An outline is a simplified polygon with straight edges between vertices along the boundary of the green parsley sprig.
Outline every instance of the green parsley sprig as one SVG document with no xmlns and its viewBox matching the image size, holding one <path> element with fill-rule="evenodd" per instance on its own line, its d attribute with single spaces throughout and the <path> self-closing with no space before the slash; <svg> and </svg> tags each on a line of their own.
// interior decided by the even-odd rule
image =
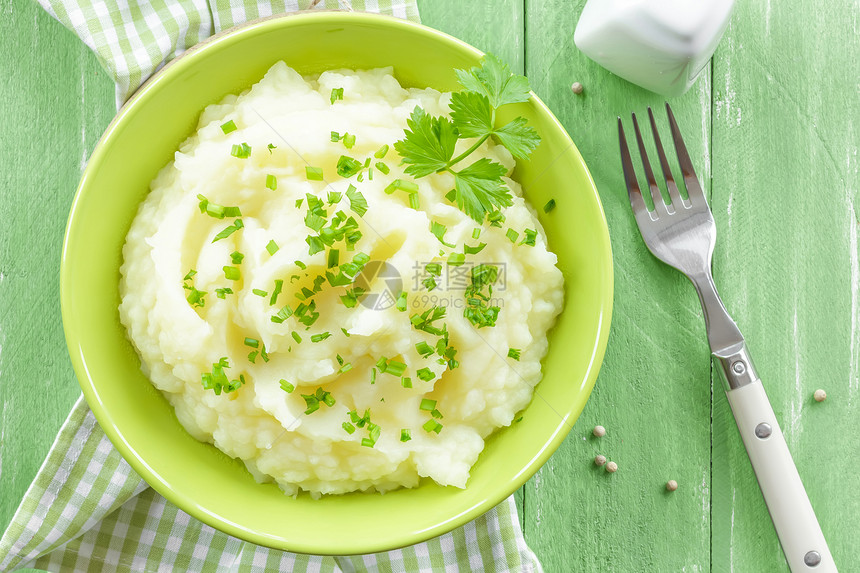
<svg viewBox="0 0 860 573">
<path fill-rule="evenodd" d="M 513 156 L 519 159 L 527 159 L 540 142 L 540 137 L 524 118 L 519 117 L 500 127 L 496 127 L 496 110 L 505 105 L 527 101 L 530 97 L 529 81 L 523 76 L 512 74 L 508 66 L 489 53 L 482 60 L 480 66 L 465 70 L 455 70 L 463 90 L 452 94 L 450 118 L 429 116 L 423 108 L 416 107 L 408 120 L 404 138 L 393 145 L 407 166 L 404 172 L 416 178 L 424 177 L 433 173 L 450 172 L 455 178 L 454 200 L 459 208 L 480 224 L 488 214 L 512 204 L 510 193 L 501 178 L 508 172 L 505 167 L 486 158 L 482 158 L 463 168 L 453 169 L 456 165 L 465 159 L 490 138 L 507 148 Z M 477 139 L 467 150 L 455 157 L 454 152 L 458 139 Z"/>
</svg>

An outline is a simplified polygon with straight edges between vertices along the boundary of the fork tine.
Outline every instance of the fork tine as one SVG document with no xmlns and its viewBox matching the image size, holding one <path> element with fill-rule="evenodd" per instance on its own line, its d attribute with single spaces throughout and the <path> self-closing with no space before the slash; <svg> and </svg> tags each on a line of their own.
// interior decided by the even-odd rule
<svg viewBox="0 0 860 573">
<path fill-rule="evenodd" d="M 705 197 L 697 178 L 690 158 L 671 108 L 667 102 L 666 107 L 671 133 L 687 191 L 691 202 L 702 201 L 706 203 Z"/>
<path fill-rule="evenodd" d="M 651 193 L 652 200 L 656 211 L 663 213 L 667 212 L 667 208 L 659 188 L 656 182 L 644 144 L 635 114 L 631 113 L 635 133 L 640 154 L 644 169 Z"/>
<path fill-rule="evenodd" d="M 620 151 L 623 172 L 626 186 L 628 191 L 629 199 L 635 215 L 638 217 L 641 213 L 647 213 L 647 208 L 641 193 L 633 166 L 626 139 L 621 118 L 618 116 L 618 127 Z"/>
<path fill-rule="evenodd" d="M 657 153 L 672 204 L 682 205 L 683 201 L 681 197 L 666 157 L 659 135 L 653 112 L 650 106 L 647 108 L 649 117 Z"/>
</svg>

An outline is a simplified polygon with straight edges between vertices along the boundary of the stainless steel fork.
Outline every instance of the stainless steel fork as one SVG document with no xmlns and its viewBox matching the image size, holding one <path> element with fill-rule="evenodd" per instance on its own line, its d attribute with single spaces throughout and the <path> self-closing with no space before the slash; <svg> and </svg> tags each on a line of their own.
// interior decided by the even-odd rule
<svg viewBox="0 0 860 573">
<path fill-rule="evenodd" d="M 692 163 L 670 107 L 666 104 L 671 133 L 688 196 L 686 200 L 681 197 L 661 143 L 652 111 L 648 110 L 656 150 L 670 200 L 667 204 L 662 196 L 649 160 L 635 114 L 631 117 L 654 209 L 649 210 L 642 196 L 628 148 L 621 118 L 618 123 L 622 167 L 631 205 L 644 242 L 654 256 L 685 274 L 693 283 L 702 305 L 710 348 L 724 380 L 726 393 L 789 566 L 792 572 L 836 572 L 836 567 L 768 399 L 754 367 L 743 337 L 719 297 L 711 272 L 712 256 L 716 238 L 716 228 L 713 216 L 695 174 Z"/>
</svg>

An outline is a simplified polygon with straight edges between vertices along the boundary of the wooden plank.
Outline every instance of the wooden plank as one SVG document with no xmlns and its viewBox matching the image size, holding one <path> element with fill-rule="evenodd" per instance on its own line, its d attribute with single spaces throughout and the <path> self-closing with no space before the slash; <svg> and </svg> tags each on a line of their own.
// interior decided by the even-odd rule
<svg viewBox="0 0 860 573">
<path fill-rule="evenodd" d="M 464 41 L 486 52 L 491 52 L 506 62 L 518 73 L 523 73 L 524 57 L 524 0 L 471 0 L 467 1 L 449 0 L 418 0 L 419 11 L 423 24 L 438 29 Z"/>
<path fill-rule="evenodd" d="M 115 112 L 112 84 L 91 54 L 78 39 L 51 18 L 34 2 L 0 0 L 0 52 L 7 55 L 0 59 L 0 99 L 4 107 L 3 135 L 0 139 L 0 154 L 4 159 L 4 168 L 0 172 L 0 220 L 0 360 L 0 531 L 4 530 L 45 456 L 71 406 L 80 392 L 70 365 L 62 330 L 59 299 L 59 269 L 62 238 L 70 204 L 88 154 Z"/>
<path fill-rule="evenodd" d="M 661 106 L 664 98 L 621 80 L 586 58 L 574 45 L 573 32 L 584 1 L 551 0 L 526 4 L 526 69 L 536 93 L 550 106 L 574 139 L 597 184 L 610 227 L 616 276 L 613 321 L 608 350 L 594 393 L 568 439 L 528 485 L 525 494 L 525 537 L 541 558 L 547 571 L 705 571 L 709 569 L 710 437 L 710 366 L 701 311 L 693 289 L 683 275 L 655 260 L 645 248 L 633 219 L 621 174 L 615 116 L 623 116 L 630 130 L 629 112 L 645 112 L 646 106 Z M 671 101 L 704 185 L 709 185 L 710 88 L 708 70 L 688 94 Z M 592 459 L 598 452 L 617 462 L 620 469 L 613 476 L 594 466 Z M 590 435 L 595 423 L 606 426 L 607 436 L 599 440 Z M 664 491 L 667 479 L 676 479 L 681 486 L 674 494 Z M 577 97 L 569 88 L 574 80 L 583 83 L 585 92 Z M 657 113 L 665 130 L 663 113 Z"/>
<path fill-rule="evenodd" d="M 721 236 L 716 251 L 717 280 L 727 304 L 748 339 L 758 369 L 840 571 L 855 570 L 860 537 L 860 476 L 858 472 L 860 420 L 860 259 L 857 237 L 860 213 L 857 145 L 860 140 L 858 90 L 860 39 L 855 28 L 860 9 L 854 0 L 793 3 L 789 11 L 768 2 L 737 3 L 732 25 L 718 50 L 714 68 L 713 174 L 714 207 Z M 713 562 L 715 571 L 789 571 L 719 383 L 715 380 Z M 828 399 L 820 404 L 811 400 L 815 388 L 826 389 Z"/>
</svg>

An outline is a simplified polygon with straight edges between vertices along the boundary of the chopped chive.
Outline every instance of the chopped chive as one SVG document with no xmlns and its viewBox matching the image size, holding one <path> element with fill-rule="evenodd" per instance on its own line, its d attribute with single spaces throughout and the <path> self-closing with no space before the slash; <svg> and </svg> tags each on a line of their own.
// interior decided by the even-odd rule
<svg viewBox="0 0 860 573">
<path fill-rule="evenodd" d="M 339 249 L 329 249 L 328 253 L 327 262 L 327 268 L 331 268 L 337 266 L 339 262 Z"/>
<path fill-rule="evenodd" d="M 308 255 L 313 255 L 324 250 L 325 249 L 325 245 L 322 240 L 318 237 L 312 236 L 307 236 L 305 240 L 309 247 Z"/>
<path fill-rule="evenodd" d="M 507 356 L 513 359 L 519 361 L 520 357 L 521 349 L 509 348 L 509 352 L 508 350 Z"/>
<path fill-rule="evenodd" d="M 437 263 L 429 263 L 425 265 L 425 270 L 429 273 L 436 276 L 440 276 L 442 269 L 441 264 Z"/>
<path fill-rule="evenodd" d="M 274 255 L 279 249 L 279 247 L 274 240 L 271 240 L 267 243 L 266 248 L 267 252 L 271 255 Z"/>
<path fill-rule="evenodd" d="M 408 193 L 416 193 L 419 188 L 417 184 L 411 181 L 407 181 L 400 179 L 396 179 L 389 184 L 389 185 L 385 187 L 384 192 L 387 194 L 391 194 L 395 191 L 400 190 L 404 191 Z"/>
<path fill-rule="evenodd" d="M 339 368 L 338 373 L 344 373 L 352 369 L 353 367 L 351 363 L 345 363 Z"/>
<path fill-rule="evenodd" d="M 361 217 L 367 212 L 368 206 L 366 199 L 353 185 L 350 185 L 346 191 L 346 195 L 350 203 L 350 207 L 355 213 Z"/>
<path fill-rule="evenodd" d="M 419 409 L 425 411 L 431 411 L 435 409 L 437 401 L 435 400 L 424 398 L 419 405 Z"/>
<path fill-rule="evenodd" d="M 348 133 L 345 133 L 342 139 L 344 145 L 347 149 L 351 149 L 354 145 L 356 141 L 356 136 Z"/>
<path fill-rule="evenodd" d="M 434 349 L 425 341 L 420 342 L 415 344 L 416 351 L 420 354 L 425 358 L 426 358 L 434 353 Z"/>
<path fill-rule="evenodd" d="M 341 88 L 335 88 L 331 90 L 330 101 L 332 105 L 338 100 L 343 100 L 344 88 L 340 87 Z"/>
<path fill-rule="evenodd" d="M 213 243 L 228 237 L 233 233 L 238 230 L 244 227 L 243 223 L 241 219 L 236 219 L 233 224 L 227 227 L 217 234 L 215 236 L 212 241 Z"/>
<path fill-rule="evenodd" d="M 419 378 L 424 381 L 428 381 L 433 380 L 436 376 L 430 369 L 425 367 L 418 370 L 416 373 Z"/>
<path fill-rule="evenodd" d="M 351 157 L 342 154 L 338 160 L 336 168 L 338 175 L 344 178 L 348 178 L 359 173 L 363 167 L 362 163 Z"/>
<path fill-rule="evenodd" d="M 228 287 L 224 288 L 215 288 L 216 296 L 221 299 L 225 299 L 227 294 L 234 294 L 231 288 Z"/>
<path fill-rule="evenodd" d="M 244 345 L 250 347 L 254 348 L 258 348 L 259 346 L 259 340 L 253 338 L 247 337 L 245 337 L 244 341 Z"/>
<path fill-rule="evenodd" d="M 409 195 L 409 207 L 415 210 L 420 210 L 420 198 L 417 193 L 413 193 Z"/>
<path fill-rule="evenodd" d="M 267 148 L 270 154 L 272 154 L 272 150 L 276 149 L 278 147 L 271 143 L 270 142 L 267 146 Z"/>
<path fill-rule="evenodd" d="M 259 350 L 254 350 L 249 353 L 247 357 L 249 362 L 253 363 L 254 365 L 256 359 L 259 354 Z"/>
<path fill-rule="evenodd" d="M 251 152 L 251 148 L 248 144 L 244 142 L 240 144 L 236 144 L 232 145 L 231 151 L 231 155 L 237 158 L 244 159 L 250 158 Z"/>
<path fill-rule="evenodd" d="M 241 264 L 242 260 L 244 259 L 244 255 L 237 251 L 235 251 L 230 254 L 231 260 L 234 265 L 237 265 Z"/>
<path fill-rule="evenodd" d="M 384 144 L 381 148 L 374 153 L 374 157 L 380 159 L 384 158 L 387 153 L 390 147 L 386 144 Z"/>
<path fill-rule="evenodd" d="M 307 265 L 301 261 L 299 260 L 294 261 L 294 263 L 297 267 L 303 270 L 305 270 L 307 269 Z"/>
<path fill-rule="evenodd" d="M 545 213 L 549 213 L 550 212 L 554 209 L 556 205 L 556 201 L 554 199 L 550 199 L 544 206 L 543 209 Z"/>
<path fill-rule="evenodd" d="M 377 169 L 384 174 L 387 175 L 390 173 L 390 168 L 385 163 L 381 162 L 376 162 L 375 165 L 376 169 Z"/>
<path fill-rule="evenodd" d="M 465 260 L 465 254 L 461 253 L 451 253 L 448 258 L 447 263 L 451 266 L 458 266 L 464 264 Z"/>
<path fill-rule="evenodd" d="M 281 389 L 283 390 L 287 393 L 292 393 L 295 388 L 295 386 L 284 379 L 281 379 L 279 382 Z"/>
<path fill-rule="evenodd" d="M 224 266 L 223 271 L 226 279 L 236 281 L 241 279 L 241 273 L 239 268 L 231 266 Z"/>
<path fill-rule="evenodd" d="M 355 426 L 352 423 L 348 422 L 343 422 L 342 424 L 342 428 L 349 434 L 353 434 L 356 430 Z"/>
<path fill-rule="evenodd" d="M 489 221 L 490 225 L 496 227 L 501 228 L 501 224 L 505 221 L 505 215 L 500 211 L 491 211 L 487 216 L 487 220 Z"/>
<path fill-rule="evenodd" d="M 348 332 L 346 328 L 342 327 L 341 328 L 341 329 L 344 335 L 349 338 L 351 336 L 349 332 Z"/>
<path fill-rule="evenodd" d="M 230 133 L 236 130 L 237 127 L 232 119 L 220 125 L 222 131 L 225 135 Z"/>
<path fill-rule="evenodd" d="M 326 339 L 330 337 L 331 336 L 330 332 L 324 332 L 322 333 L 316 334 L 311 336 L 311 342 L 316 343 Z"/>
<path fill-rule="evenodd" d="M 371 372 L 370 383 L 371 385 L 375 384 L 377 373 L 377 369 L 372 367 Z"/>
<path fill-rule="evenodd" d="M 339 133 L 335 131 L 331 131 L 330 134 L 330 138 L 331 142 L 335 143 L 339 141 L 340 141 L 341 137 Z"/>
<path fill-rule="evenodd" d="M 431 416 L 434 418 L 438 419 L 442 419 L 444 417 L 438 409 L 433 409 L 431 412 Z"/>
<path fill-rule="evenodd" d="M 283 285 L 283 279 L 276 279 L 274 282 L 275 285 L 269 303 L 272 307 L 277 301 L 279 295 L 282 291 Z"/>
<path fill-rule="evenodd" d="M 520 244 L 522 245 L 524 244 L 528 246 L 535 246 L 535 242 L 537 234 L 536 230 L 530 229 L 524 229 L 524 237 Z"/>
<path fill-rule="evenodd" d="M 410 377 L 402 377 L 401 380 L 401 384 L 403 388 L 412 388 L 412 384 L 411 379 Z"/>
<path fill-rule="evenodd" d="M 323 176 L 323 172 L 322 168 L 318 167 L 310 166 L 305 166 L 306 174 L 306 180 L 322 181 L 324 180 Z"/>
<path fill-rule="evenodd" d="M 295 206 L 298 210 L 299 209 L 303 206 L 302 205 L 304 199 L 299 199 L 295 201 Z"/>
<path fill-rule="evenodd" d="M 279 320 L 274 322 L 282 322 L 289 318 L 293 314 L 293 310 L 288 305 L 283 306 L 273 318 L 278 318 Z"/>
<path fill-rule="evenodd" d="M 302 398 L 305 400 L 307 408 L 304 412 L 305 415 L 308 415 L 318 410 L 319 410 L 319 401 L 315 395 L 304 395 L 303 393 Z"/>
<path fill-rule="evenodd" d="M 332 205 L 339 203 L 341 199 L 342 195 L 340 192 L 330 191 L 327 196 L 327 204 Z"/>
<path fill-rule="evenodd" d="M 481 233 L 481 229 L 479 228 L 475 228 L 472 232 L 472 237 L 473 239 L 477 239 L 479 238 Z"/>
<path fill-rule="evenodd" d="M 401 291 L 396 302 L 396 307 L 399 311 L 404 312 L 407 310 L 407 295 L 406 291 Z"/>
<path fill-rule="evenodd" d="M 434 290 L 438 285 L 434 277 L 431 276 L 423 280 L 422 283 L 427 290 L 428 292 Z"/>
<path fill-rule="evenodd" d="M 386 364 L 384 372 L 387 374 L 390 374 L 397 377 L 402 376 L 406 369 L 406 364 L 395 360 L 391 360 Z"/>
<path fill-rule="evenodd" d="M 476 254 L 482 251 L 486 247 L 486 243 L 481 243 L 475 247 L 464 244 L 464 254 Z"/>
<path fill-rule="evenodd" d="M 447 227 L 444 225 L 437 222 L 433 221 L 430 228 L 432 234 L 438 239 L 440 243 L 450 248 L 454 248 L 455 245 L 448 243 L 444 240 L 444 236 L 447 231 Z"/>
<path fill-rule="evenodd" d="M 509 228 L 506 233 L 506 237 L 513 243 L 515 243 L 519 236 L 519 233 L 513 229 Z"/>
<path fill-rule="evenodd" d="M 300 343 L 302 342 L 302 338 L 301 337 L 296 331 L 292 331 L 291 334 L 292 338 L 298 343 Z"/>
<path fill-rule="evenodd" d="M 276 176 L 271 174 L 267 174 L 266 178 L 266 182 L 265 186 L 269 189 L 274 191 L 277 190 L 278 181 Z"/>
<path fill-rule="evenodd" d="M 254 288 L 256 289 L 252 289 L 252 293 L 263 298 L 267 297 L 268 296 L 268 292 L 264 290 Z"/>
<path fill-rule="evenodd" d="M 429 433 L 429 432 L 433 431 L 438 435 L 443 427 L 441 423 L 434 419 L 430 419 L 422 426 L 425 431 Z"/>
<path fill-rule="evenodd" d="M 400 441 L 402 442 L 406 442 L 411 440 L 411 433 L 409 429 L 401 429 Z"/>
</svg>

